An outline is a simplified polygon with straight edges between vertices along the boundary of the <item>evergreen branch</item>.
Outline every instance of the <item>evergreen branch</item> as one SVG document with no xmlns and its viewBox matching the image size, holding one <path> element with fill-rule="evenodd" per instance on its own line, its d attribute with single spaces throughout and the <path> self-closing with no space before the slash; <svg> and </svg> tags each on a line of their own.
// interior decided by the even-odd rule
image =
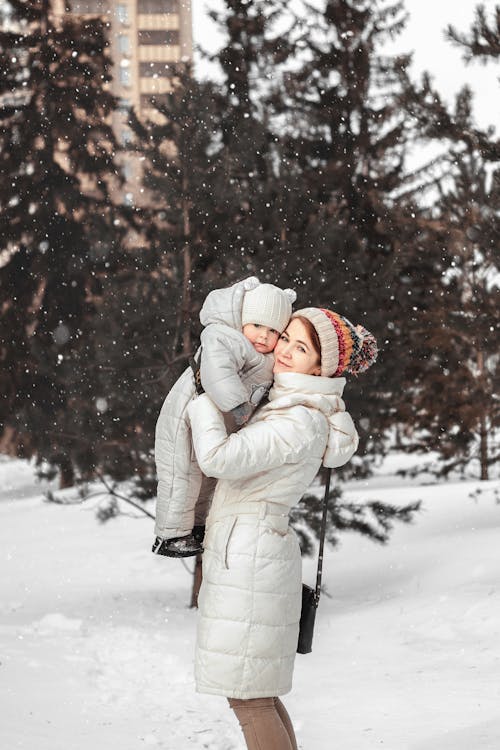
<svg viewBox="0 0 500 750">
<path fill-rule="evenodd" d="M 148 511 L 142 506 L 134 501 L 130 498 L 116 491 L 116 483 L 112 487 L 102 473 L 98 470 L 96 470 L 96 474 L 105 487 L 109 495 L 113 497 L 121 500 L 129 504 L 140 511 L 147 516 L 155 520 L 155 516 Z"/>
<path fill-rule="evenodd" d="M 471 30 L 470 35 L 463 34 L 457 31 L 455 27 L 450 24 L 446 30 L 446 35 L 453 44 L 462 48 L 464 53 L 464 60 L 467 64 L 471 62 L 476 58 L 484 64 L 490 59 L 496 59 L 500 57 L 500 7 L 496 6 L 491 27 L 488 22 L 484 5 L 479 5 L 476 9 L 475 19 Z"/>
</svg>

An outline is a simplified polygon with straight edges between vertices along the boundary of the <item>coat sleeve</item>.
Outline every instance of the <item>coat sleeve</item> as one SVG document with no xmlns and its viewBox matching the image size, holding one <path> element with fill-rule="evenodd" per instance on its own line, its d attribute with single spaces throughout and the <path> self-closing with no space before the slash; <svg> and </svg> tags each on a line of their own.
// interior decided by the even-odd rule
<svg viewBox="0 0 500 750">
<path fill-rule="evenodd" d="M 329 417 L 330 433 L 327 448 L 323 457 L 323 465 L 330 468 L 337 468 L 342 466 L 347 463 L 358 448 L 359 438 L 352 419 L 349 413 L 345 411 L 339 411 Z"/>
<path fill-rule="evenodd" d="M 201 343 L 202 349 L 200 367 L 201 382 L 205 391 L 215 403 L 222 412 L 227 412 L 250 399 L 250 389 L 244 385 L 240 377 L 240 372 L 245 364 L 248 354 L 243 334 L 228 327 L 213 324 L 204 329 L 201 335 Z"/>
<path fill-rule="evenodd" d="M 230 479 L 242 478 L 273 469 L 287 463 L 297 463 L 305 456 L 311 453 L 312 443 L 317 441 L 317 452 L 320 459 L 326 445 L 328 433 L 327 420 L 317 412 L 313 412 L 302 406 L 290 407 L 286 414 L 270 412 L 264 420 L 248 424 L 238 432 L 228 436 L 222 415 L 206 394 L 191 401 L 188 408 L 194 450 L 200 467 L 207 476 Z"/>
</svg>

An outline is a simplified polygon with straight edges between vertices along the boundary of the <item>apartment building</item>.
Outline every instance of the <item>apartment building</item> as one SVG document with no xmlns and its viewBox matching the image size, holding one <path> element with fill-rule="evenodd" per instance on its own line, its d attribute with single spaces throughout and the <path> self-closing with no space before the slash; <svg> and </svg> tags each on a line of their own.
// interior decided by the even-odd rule
<svg viewBox="0 0 500 750">
<path fill-rule="evenodd" d="M 111 53 L 114 65 L 113 93 L 127 106 L 131 105 L 143 116 L 151 116 L 150 100 L 170 90 L 172 76 L 179 61 L 192 59 L 192 28 L 190 0 L 71 0 L 71 12 L 80 15 L 100 15 L 110 23 Z"/>
<path fill-rule="evenodd" d="M 64 0 L 60 0 L 59 12 L 71 12 L 80 16 L 99 15 L 110 23 L 111 56 L 114 64 L 113 73 L 112 91 L 122 104 L 113 117 L 113 127 L 120 143 L 125 147 L 132 136 L 127 124 L 127 111 L 132 106 L 141 118 L 156 119 L 156 110 L 152 107 L 151 100 L 158 100 L 171 89 L 173 77 L 180 62 L 192 59 L 192 33 L 191 0 L 70 0 L 70 11 L 64 9 Z M 123 200 L 128 203 L 141 204 L 143 195 L 141 170 L 137 158 L 131 153 L 120 156 L 127 183 L 123 190 Z"/>
<path fill-rule="evenodd" d="M 156 119 L 157 113 L 152 103 L 170 90 L 179 63 L 192 59 L 192 33 L 191 0 L 53 0 L 52 7 L 55 17 L 70 13 L 80 16 L 100 16 L 109 23 L 110 52 L 113 63 L 113 78 L 110 89 L 120 102 L 120 107 L 113 115 L 112 124 L 119 142 L 126 148 L 132 137 L 128 122 L 128 112 L 131 107 L 144 119 Z M 126 203 L 140 205 L 145 199 L 142 183 L 142 171 L 138 157 L 131 151 L 123 151 L 119 157 L 126 181 L 125 187 L 116 189 L 115 198 Z M 0 27 L 5 28 L 16 28 L 6 4 L 0 0 Z M 26 92 L 14 94 L 4 94 L 2 99 L 14 103 L 25 99 Z"/>
</svg>

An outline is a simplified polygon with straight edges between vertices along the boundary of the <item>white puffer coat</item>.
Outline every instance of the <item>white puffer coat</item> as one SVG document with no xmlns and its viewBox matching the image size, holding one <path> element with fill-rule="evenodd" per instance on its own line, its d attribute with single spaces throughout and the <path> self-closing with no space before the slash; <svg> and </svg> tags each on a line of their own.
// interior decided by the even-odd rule
<svg viewBox="0 0 500 750">
<path fill-rule="evenodd" d="M 272 382 L 273 354 L 259 354 L 242 332 L 241 311 L 245 292 L 259 285 L 258 279 L 251 277 L 228 288 L 212 291 L 207 297 L 200 313 L 200 322 L 206 327 L 201 334 L 201 355 L 200 372 L 202 385 L 221 411 L 227 412 L 246 401 L 256 406 L 267 392 Z M 158 480 L 155 532 L 160 538 L 172 538 L 189 534 L 194 524 L 194 509 L 200 493 L 202 475 L 192 451 L 190 430 L 186 412 L 187 405 L 196 393 L 191 368 L 187 368 L 171 389 L 164 402 L 156 424 L 155 455 Z"/>
<path fill-rule="evenodd" d="M 199 613 L 195 665 L 197 691 L 242 699 L 278 696 L 290 691 L 297 643 L 301 604 L 301 555 L 296 535 L 289 525 L 288 514 L 310 485 L 322 463 L 336 468 L 347 462 L 357 448 L 358 436 L 341 397 L 346 380 L 289 373 L 276 375 L 269 402 L 257 411 L 246 426 L 237 433 L 228 436 L 220 413 L 206 395 L 194 399 L 188 406 L 195 452 L 203 472 L 219 479 L 208 518 L 203 557 L 203 581 L 199 597 Z"/>
</svg>

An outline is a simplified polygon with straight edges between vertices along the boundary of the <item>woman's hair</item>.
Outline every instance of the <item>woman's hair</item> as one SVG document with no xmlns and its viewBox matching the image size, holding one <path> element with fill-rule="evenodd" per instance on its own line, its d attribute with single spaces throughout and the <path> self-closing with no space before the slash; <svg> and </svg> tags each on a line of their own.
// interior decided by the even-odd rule
<svg viewBox="0 0 500 750">
<path fill-rule="evenodd" d="M 300 315 L 293 317 L 299 321 L 303 324 L 307 331 L 312 344 L 315 351 L 318 357 L 318 364 L 321 365 L 321 345 L 319 337 L 316 329 L 309 319 Z"/>
</svg>

